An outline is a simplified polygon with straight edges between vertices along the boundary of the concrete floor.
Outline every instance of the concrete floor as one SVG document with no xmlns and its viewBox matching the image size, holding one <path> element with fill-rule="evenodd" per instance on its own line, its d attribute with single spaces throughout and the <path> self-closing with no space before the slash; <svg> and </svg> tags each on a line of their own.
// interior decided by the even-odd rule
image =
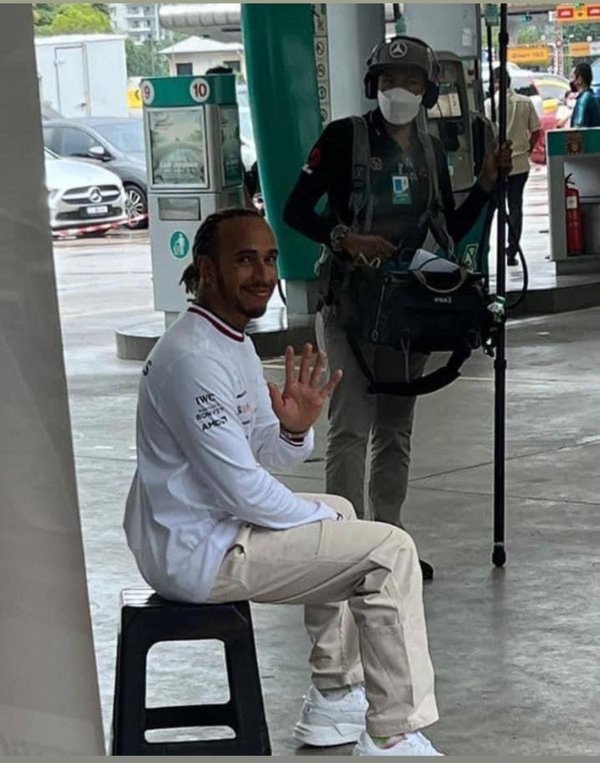
<svg viewBox="0 0 600 763">
<path fill-rule="evenodd" d="M 596 376 L 600 345 L 600 308 L 511 324 L 509 331 L 507 510 L 508 566 L 499 572 L 490 565 L 492 521 L 492 367 L 489 359 L 479 355 L 468 364 L 464 378 L 442 393 L 420 400 L 415 430 L 412 483 L 403 515 L 423 554 L 436 567 L 436 580 L 426 588 L 425 597 L 441 720 L 429 733 L 438 747 L 452 755 L 600 754 L 600 662 L 597 657 L 600 628 L 600 474 L 600 385 Z M 110 726 L 119 589 L 141 583 L 121 530 L 123 505 L 134 468 L 134 416 L 140 363 L 116 360 L 114 328 L 152 309 L 148 249 L 136 237 L 56 246 L 56 255 L 80 499 L 106 736 Z M 294 753 L 290 736 L 308 680 L 306 661 L 307 645 L 299 608 L 257 606 L 253 607 L 262 679 L 274 755 Z M 221 652 L 212 644 L 200 648 L 161 646 L 152 657 L 151 703 L 225 699 Z M 282 480 L 296 490 L 322 490 L 325 421 L 319 422 L 315 459 Z M 268 378 L 282 379 L 279 360 L 265 363 Z M 330 754 L 349 754 L 350 748 L 329 750 Z"/>
</svg>

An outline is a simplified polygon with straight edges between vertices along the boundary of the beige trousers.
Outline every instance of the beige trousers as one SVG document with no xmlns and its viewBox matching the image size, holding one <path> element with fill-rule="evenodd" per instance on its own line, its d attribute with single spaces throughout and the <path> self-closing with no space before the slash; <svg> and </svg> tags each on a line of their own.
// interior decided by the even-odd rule
<svg viewBox="0 0 600 763">
<path fill-rule="evenodd" d="M 373 736 L 387 736 L 416 730 L 434 723 L 438 717 L 434 691 L 434 675 L 428 649 L 422 594 L 422 577 L 413 540 L 403 530 L 387 524 L 357 520 L 351 504 L 338 496 L 304 496 L 321 500 L 346 517 L 346 522 L 322 521 L 283 531 L 277 531 L 246 524 L 225 558 L 210 597 L 211 602 L 239 600 L 278 604 L 305 604 L 305 626 L 312 644 L 310 656 L 313 683 L 319 689 L 337 688 L 364 681 L 368 700 L 367 729 Z"/>
<path fill-rule="evenodd" d="M 340 327 L 336 308 L 327 306 L 317 314 L 316 333 L 319 349 L 327 353 L 329 367 L 332 371 L 343 369 L 344 377 L 333 394 L 329 407 L 329 424 L 326 457 L 326 493 L 345 496 L 354 506 L 359 518 L 370 518 L 402 527 L 399 514 L 407 492 L 409 473 L 411 437 L 416 398 L 387 395 L 368 395 L 366 391 L 368 381 L 360 369 L 349 345 L 344 330 Z M 380 381 L 402 381 L 420 377 L 425 367 L 427 356 L 419 353 L 410 353 L 407 366 L 404 353 L 385 348 L 368 348 L 367 355 Z M 364 499 L 366 460 L 369 438 L 371 442 L 371 466 L 368 492 L 370 511 L 366 508 Z"/>
</svg>

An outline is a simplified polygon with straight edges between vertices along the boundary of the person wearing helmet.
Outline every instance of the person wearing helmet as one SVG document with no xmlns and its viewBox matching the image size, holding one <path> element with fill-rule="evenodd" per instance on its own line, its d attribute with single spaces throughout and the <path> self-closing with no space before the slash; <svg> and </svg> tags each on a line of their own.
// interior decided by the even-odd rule
<svg viewBox="0 0 600 763">
<path fill-rule="evenodd" d="M 369 516 L 363 500 L 368 442 L 372 442 L 368 496 L 372 518 L 402 527 L 400 512 L 407 490 L 415 398 L 368 394 L 364 377 L 340 322 L 339 297 L 345 262 L 408 261 L 430 235 L 448 250 L 470 230 L 495 191 L 499 165 L 510 169 L 510 145 L 486 152 L 477 181 L 458 210 L 455 205 L 446 157 L 441 142 L 427 134 L 424 112 L 437 104 L 439 67 L 434 52 L 424 41 L 401 35 L 373 49 L 364 81 L 366 97 L 377 101 L 377 107 L 363 116 L 369 143 L 368 200 L 358 212 L 353 202 L 361 170 L 356 164 L 356 119 L 346 118 L 331 122 L 313 147 L 287 202 L 283 217 L 288 225 L 325 248 L 319 269 L 323 298 L 317 317 L 317 336 L 333 367 L 344 369 L 344 379 L 331 398 L 326 463 L 326 492 L 341 495 L 352 502 L 359 517 Z M 378 373 L 388 381 L 405 381 L 405 359 L 397 351 L 381 347 L 371 356 Z M 411 352 L 408 364 L 411 378 L 421 376 L 428 356 Z M 433 567 L 420 561 L 424 580 L 433 578 Z M 324 214 L 314 209 L 324 196 L 328 202 Z"/>
</svg>

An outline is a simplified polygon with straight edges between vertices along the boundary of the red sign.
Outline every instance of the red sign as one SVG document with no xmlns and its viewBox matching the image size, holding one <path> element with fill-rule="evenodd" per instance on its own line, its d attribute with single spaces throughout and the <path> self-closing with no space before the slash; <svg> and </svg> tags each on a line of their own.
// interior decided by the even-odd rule
<svg viewBox="0 0 600 763">
<path fill-rule="evenodd" d="M 574 15 L 574 8 L 569 6 L 558 6 L 556 10 L 556 20 L 563 20 L 572 19 Z"/>
<path fill-rule="evenodd" d="M 558 22 L 572 22 L 600 21 L 600 5 L 596 4 L 579 4 L 575 5 L 561 4 L 556 7 L 554 19 Z"/>
</svg>

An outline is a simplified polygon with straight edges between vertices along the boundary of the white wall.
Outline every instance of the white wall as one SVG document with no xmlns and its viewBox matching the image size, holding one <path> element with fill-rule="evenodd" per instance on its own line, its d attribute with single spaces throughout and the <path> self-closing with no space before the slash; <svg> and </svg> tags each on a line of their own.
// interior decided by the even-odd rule
<svg viewBox="0 0 600 763">
<path fill-rule="evenodd" d="M 176 63 L 192 63 L 193 67 L 192 73 L 200 75 L 205 73 L 207 69 L 217 66 L 221 66 L 227 61 L 233 61 L 240 60 L 241 64 L 241 70 L 245 77 L 245 62 L 243 57 L 236 51 L 227 51 L 220 53 L 179 53 L 168 56 L 169 66 L 169 72 L 172 77 L 177 74 Z"/>
<path fill-rule="evenodd" d="M 373 102 L 366 99 L 363 92 L 363 79 L 366 69 L 366 61 L 373 47 L 384 39 L 385 31 L 384 4 L 354 3 L 328 3 L 327 8 L 329 63 L 332 119 L 337 119 L 352 115 L 361 114 L 374 107 Z"/>
<path fill-rule="evenodd" d="M 437 51 L 450 51 L 461 57 L 478 57 L 481 32 L 479 17 L 479 6 L 471 3 L 427 4 L 413 3 L 404 5 L 404 15 L 406 22 L 407 34 L 421 38 Z"/>
</svg>

